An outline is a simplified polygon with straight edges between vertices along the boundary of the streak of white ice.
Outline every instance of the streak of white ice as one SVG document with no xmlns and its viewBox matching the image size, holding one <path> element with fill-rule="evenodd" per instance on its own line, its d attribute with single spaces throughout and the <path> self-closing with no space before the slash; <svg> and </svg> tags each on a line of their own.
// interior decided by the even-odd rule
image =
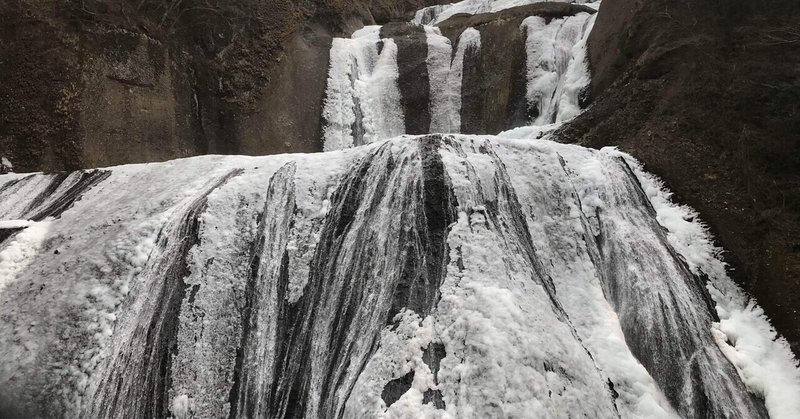
<svg viewBox="0 0 800 419">
<path fill-rule="evenodd" d="M 787 341 L 777 334 L 761 307 L 741 290 L 727 274 L 726 265 L 721 258 L 722 249 L 716 247 L 707 227 L 700 219 L 698 213 L 688 206 L 678 204 L 672 201 L 672 194 L 658 178 L 644 171 L 640 163 L 630 156 L 607 147 L 604 152 L 622 155 L 635 172 L 656 212 L 658 221 L 668 232 L 668 241 L 684 259 L 695 274 L 705 274 L 710 279 L 707 287 L 716 304 L 716 310 L 721 322 L 713 324 L 711 332 L 722 351 L 736 368 L 747 388 L 764 399 L 770 418 L 800 418 L 800 363 L 795 359 Z"/>
<path fill-rule="evenodd" d="M 403 134 L 405 129 L 398 84 L 397 46 L 392 39 L 380 39 L 380 26 L 368 26 L 352 34 L 350 39 L 334 38 L 330 52 L 330 66 L 323 111 L 324 125 L 324 150 L 329 151 L 347 148 Z"/>
</svg>

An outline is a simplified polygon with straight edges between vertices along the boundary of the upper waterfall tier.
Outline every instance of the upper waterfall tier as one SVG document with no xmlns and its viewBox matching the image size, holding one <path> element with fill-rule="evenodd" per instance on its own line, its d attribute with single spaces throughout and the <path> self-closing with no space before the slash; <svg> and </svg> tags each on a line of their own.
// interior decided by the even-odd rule
<svg viewBox="0 0 800 419">
<path fill-rule="evenodd" d="M 538 3 L 487 14 L 471 15 L 458 14 L 434 26 L 398 23 L 368 27 L 358 31 L 349 39 L 338 38 L 333 41 L 323 114 L 324 147 L 326 151 L 350 147 L 401 134 L 449 133 L 494 134 L 519 126 L 552 124 L 575 117 L 582 105 L 589 79 L 585 44 L 594 20 L 592 8 L 567 3 Z"/>
<path fill-rule="evenodd" d="M 0 176 L 0 292 L 0 411 L 19 415 L 86 417 L 596 417 L 765 417 L 770 412 L 790 412 L 800 381 L 786 346 L 717 266 L 701 230 L 684 246 L 689 224 L 664 202 L 659 187 L 630 158 L 613 150 L 596 151 L 544 141 L 526 142 L 484 137 L 434 135 L 391 140 L 331 153 L 258 157 L 203 157 L 66 175 Z"/>
</svg>

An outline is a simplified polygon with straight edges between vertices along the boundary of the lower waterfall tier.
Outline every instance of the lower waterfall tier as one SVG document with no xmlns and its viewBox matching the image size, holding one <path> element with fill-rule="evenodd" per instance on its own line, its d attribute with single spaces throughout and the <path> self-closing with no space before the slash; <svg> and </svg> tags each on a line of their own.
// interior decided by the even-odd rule
<svg viewBox="0 0 800 419">
<path fill-rule="evenodd" d="M 80 417 L 678 417 L 789 417 L 799 411 L 800 373 L 784 341 L 776 337 L 766 320 L 727 277 L 702 226 L 668 202 L 666 192 L 628 156 L 609 148 L 598 151 L 544 141 L 517 141 L 485 136 L 429 135 L 398 138 L 325 154 L 256 157 L 210 156 L 68 174 L 7 175 L 0 177 L 0 349 L 4 356 L 0 372 L 0 414 Z"/>
</svg>

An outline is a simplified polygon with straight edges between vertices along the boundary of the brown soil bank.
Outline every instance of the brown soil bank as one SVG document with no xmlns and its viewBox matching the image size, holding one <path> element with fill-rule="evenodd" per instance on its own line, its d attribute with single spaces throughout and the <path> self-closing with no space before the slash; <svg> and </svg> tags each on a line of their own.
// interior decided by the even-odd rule
<svg viewBox="0 0 800 419">
<path fill-rule="evenodd" d="M 333 36 L 345 36 L 362 25 L 410 19 L 409 13 L 439 0 L 7 0 L 0 3 L 0 113 L 0 155 L 10 159 L 16 171 L 59 170 L 161 160 L 211 153 L 265 154 L 321 150 L 319 129 L 330 42 Z"/>
<path fill-rule="evenodd" d="M 648 170 L 662 177 L 680 202 L 698 209 L 725 250 L 735 278 L 763 307 L 778 331 L 788 339 L 795 353 L 800 355 L 800 28 L 800 1 L 782 0 L 767 2 L 693 0 L 676 2 L 667 0 L 603 0 L 589 44 L 593 105 L 560 133 L 563 139 L 594 147 L 617 145 L 643 162 Z"/>
</svg>

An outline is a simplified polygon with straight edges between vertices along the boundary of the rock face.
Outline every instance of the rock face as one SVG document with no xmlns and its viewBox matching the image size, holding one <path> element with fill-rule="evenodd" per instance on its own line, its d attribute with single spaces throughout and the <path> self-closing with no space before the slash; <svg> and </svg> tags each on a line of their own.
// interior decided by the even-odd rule
<svg viewBox="0 0 800 419">
<path fill-rule="evenodd" d="M 4 21 L 6 59 L 0 72 L 9 82 L 2 87 L 4 120 L 0 130 L 0 154 L 13 162 L 16 171 L 55 170 L 164 160 L 201 154 L 266 154 L 320 151 L 325 148 L 323 139 L 325 91 L 331 81 L 328 73 L 333 37 L 346 37 L 364 25 L 403 19 L 382 27 L 376 39 L 391 39 L 397 55 L 385 58 L 396 61 L 403 120 L 385 134 L 441 132 L 495 133 L 527 123 L 536 115 L 526 94 L 527 67 L 525 18 L 538 15 L 546 22 L 582 13 L 595 13 L 592 8 L 566 3 L 540 3 L 476 15 L 456 14 L 439 23 L 441 30 L 408 23 L 417 9 L 440 0 L 392 2 L 319 2 L 311 5 L 300 2 L 257 2 L 253 0 L 208 3 L 214 7 L 190 7 L 196 0 L 165 2 L 116 0 L 109 2 L 33 2 L 18 0 L 2 9 L 11 17 Z M 460 96 L 442 109 L 433 103 L 450 94 L 453 82 L 460 83 Z M 427 74 L 432 61 L 441 61 L 440 74 Z M 60 45 L 47 54 L 37 54 L 48 42 Z M 382 41 L 375 41 L 375 54 L 382 51 Z"/>
<path fill-rule="evenodd" d="M 800 353 L 800 231 L 800 110 L 800 34 L 800 5 L 793 1 L 777 1 L 764 5 L 741 1 L 726 2 L 698 1 L 678 4 L 666 1 L 603 0 L 589 44 L 594 104 L 562 131 L 562 140 L 594 146 L 616 145 L 636 156 L 669 184 L 679 200 L 697 209 L 720 241 L 737 279 L 764 307 L 778 329 L 789 339 L 796 353 Z"/>
<path fill-rule="evenodd" d="M 267 154 L 292 151 L 321 151 L 319 120 L 332 36 L 345 36 L 365 24 L 411 19 L 415 10 L 437 1 L 348 1 L 294 2 L 242 0 L 184 1 L 117 0 L 107 1 L 46 1 L 12 0 L 1 5 L 0 77 L 5 81 L 0 89 L 0 156 L 9 159 L 16 171 L 57 170 L 163 160 L 207 153 Z"/>
<path fill-rule="evenodd" d="M 199 129 L 199 119 L 195 117 L 197 107 L 190 94 L 192 87 L 187 75 L 179 70 L 174 55 L 165 44 L 143 34 L 120 30 L 110 30 L 95 35 L 91 54 L 87 50 L 79 65 L 80 78 L 73 91 L 75 103 L 64 106 L 74 114 L 78 137 L 76 147 L 79 155 L 72 158 L 72 165 L 102 166 L 134 161 L 157 161 L 165 156 L 184 157 L 204 152 L 206 148 L 201 138 L 194 135 Z"/>
<path fill-rule="evenodd" d="M 431 116 L 430 78 L 427 61 L 429 56 L 427 37 L 426 31 L 422 26 L 406 23 L 382 25 L 380 32 L 380 38 L 392 39 L 397 47 L 397 57 L 398 75 L 397 80 L 401 101 L 401 105 L 404 117 L 405 133 L 412 134 L 424 134 L 430 132 Z"/>
<path fill-rule="evenodd" d="M 216 155 L 83 171 L 0 175 L 0 416 L 135 417 L 657 417 L 799 417 L 800 367 L 758 306 L 733 282 L 709 235 L 692 210 L 672 204 L 668 191 L 633 158 L 613 148 L 595 149 L 528 138 L 549 137 L 598 147 L 612 142 L 633 149 L 685 191 L 738 214 L 704 209 L 724 240 L 748 244 L 739 231 L 757 231 L 742 218 L 772 195 L 744 195 L 728 172 L 737 161 L 754 181 L 791 182 L 796 170 L 773 167 L 772 178 L 756 170 L 763 154 L 714 159 L 708 133 L 725 133 L 737 109 L 707 106 L 720 87 L 704 91 L 716 75 L 747 78 L 723 66 L 731 54 L 739 65 L 739 34 L 730 25 L 756 19 L 727 10 L 700 28 L 684 27 L 689 18 L 715 12 L 707 3 L 680 7 L 655 0 L 656 6 L 609 1 L 601 30 L 588 37 L 598 15 L 581 5 L 541 3 L 471 16 L 488 3 L 470 1 L 425 10 L 414 19 L 436 21 L 439 27 L 409 23 L 404 2 L 295 2 L 240 0 L 150 0 L 12 3 L 17 26 L 6 26 L 15 60 L 2 69 L 24 88 L 6 88 L 0 171 L 45 164 L 100 165 L 213 153 L 331 152 L 253 157 Z M 792 290 L 782 299 L 770 286 L 790 283 L 796 259 L 770 252 L 763 264 L 782 262 L 783 275 L 759 272 L 742 282 L 761 297 L 783 333 L 793 340 L 792 315 L 778 303 L 797 299 Z M 796 227 L 784 196 L 783 206 L 760 214 L 787 228 L 759 239 L 766 250 L 790 244 Z M 761 42 L 794 49 L 794 31 L 762 33 Z M 45 45 L 35 33 L 53 34 L 54 58 L 18 52 Z M 755 138 L 795 124 L 771 115 L 778 128 L 755 125 Z M 494 133 L 522 125 L 499 136 L 454 134 L 401 135 L 431 132 Z M 554 132 L 594 97 L 594 106 L 577 120 Z M 710 127 L 677 118 L 688 109 Z M 795 78 L 778 79 L 787 92 L 791 104 Z M 37 84 L 29 78 L 55 75 L 57 81 Z M 45 97 L 41 112 L 31 112 L 30 103 Z M 589 63 L 599 75 L 590 84 Z"/>
</svg>

